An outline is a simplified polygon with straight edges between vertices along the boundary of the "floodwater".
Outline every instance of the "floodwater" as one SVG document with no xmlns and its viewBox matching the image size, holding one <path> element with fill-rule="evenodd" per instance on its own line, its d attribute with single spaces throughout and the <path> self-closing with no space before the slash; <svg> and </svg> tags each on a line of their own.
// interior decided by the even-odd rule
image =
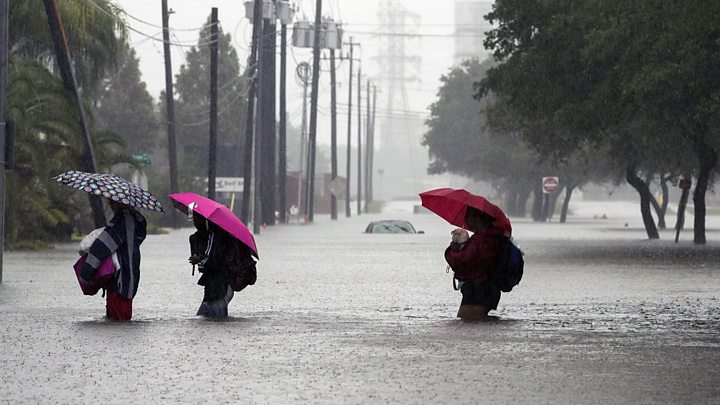
<svg viewBox="0 0 720 405">
<path fill-rule="evenodd" d="M 187 403 L 604 403 L 719 403 L 720 387 L 720 232 L 708 231 L 708 246 L 693 247 L 690 230 L 684 233 L 678 246 L 667 231 L 661 241 L 647 241 L 635 211 L 632 217 L 595 220 L 591 216 L 570 218 L 570 224 L 534 224 L 526 220 L 514 220 L 514 235 L 526 254 L 525 276 L 519 287 L 502 297 L 494 320 L 480 323 L 463 322 L 454 318 L 461 296 L 454 290 L 442 256 L 452 227 L 431 215 L 414 215 L 392 206 L 389 213 L 339 219 L 317 218 L 317 224 L 267 228 L 257 238 L 261 256 L 257 284 L 234 296 L 227 321 L 209 321 L 193 316 L 203 294 L 187 264 L 189 228 L 166 235 L 150 236 L 142 246 L 142 277 L 132 322 L 105 322 L 103 298 L 82 296 L 70 266 L 77 257 L 74 245 L 62 245 L 44 253 L 5 253 L 4 283 L 0 287 L 0 403 L 180 402 Z M 423 235 L 362 235 L 368 220 L 382 218 L 410 219 Z"/>
</svg>

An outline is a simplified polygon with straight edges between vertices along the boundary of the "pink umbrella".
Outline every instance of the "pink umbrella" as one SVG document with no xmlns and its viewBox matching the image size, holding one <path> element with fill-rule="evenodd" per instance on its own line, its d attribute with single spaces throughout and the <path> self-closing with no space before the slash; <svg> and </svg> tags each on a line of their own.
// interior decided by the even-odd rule
<svg viewBox="0 0 720 405">
<path fill-rule="evenodd" d="M 463 189 L 442 188 L 431 190 L 419 194 L 421 198 L 422 205 L 441 217 L 453 225 L 467 229 L 465 222 L 465 217 L 467 206 L 473 207 L 492 217 L 494 220 L 492 226 L 502 230 L 503 235 L 510 236 L 512 232 L 512 227 L 510 221 L 503 211 L 497 206 L 491 203 L 484 197 L 472 194 Z"/>
<path fill-rule="evenodd" d="M 217 202 L 194 193 L 187 192 L 168 195 L 175 207 L 182 212 L 187 214 L 189 204 L 195 203 L 194 211 L 198 213 L 207 219 L 226 231 L 231 235 L 239 240 L 251 249 L 255 256 L 259 258 L 258 252 L 253 235 L 237 216 L 226 206 Z"/>
</svg>

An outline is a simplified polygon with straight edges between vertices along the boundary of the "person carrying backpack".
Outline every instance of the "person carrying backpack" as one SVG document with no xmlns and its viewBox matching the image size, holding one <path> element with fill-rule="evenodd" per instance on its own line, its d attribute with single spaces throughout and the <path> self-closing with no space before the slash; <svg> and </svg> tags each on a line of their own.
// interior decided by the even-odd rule
<svg viewBox="0 0 720 405">
<path fill-rule="evenodd" d="M 242 221 L 225 205 L 191 192 L 170 194 L 169 197 L 176 208 L 187 215 L 189 220 L 192 220 L 197 231 L 189 237 L 191 254 L 188 260 L 193 266 L 193 275 L 196 264 L 202 274 L 197 284 L 204 286 L 204 295 L 203 300 L 197 312 L 197 316 L 218 317 L 226 317 L 228 313 L 228 305 L 235 293 L 241 291 L 249 285 L 254 285 L 257 279 L 256 262 L 253 257 L 259 259 L 257 247 L 253 236 Z"/>
<path fill-rule="evenodd" d="M 501 291 L 493 276 L 499 254 L 502 234 L 502 230 L 492 225 L 495 219 L 473 207 L 467 207 L 465 218 L 465 223 L 468 229 L 474 234 L 464 243 L 466 231 L 459 228 L 453 231 L 453 240 L 446 250 L 444 255 L 447 262 L 454 272 L 454 276 L 460 283 L 460 288 L 463 298 L 457 314 L 458 319 L 477 320 L 486 318 L 490 310 L 496 310 L 501 296 Z"/>
<path fill-rule="evenodd" d="M 203 299 L 196 315 L 217 318 L 228 317 L 228 305 L 234 296 L 233 290 L 230 286 L 225 267 L 228 247 L 229 234 L 198 213 L 194 213 L 193 222 L 197 231 L 189 237 L 191 254 L 188 260 L 193 266 L 197 265 L 202 274 L 197 284 L 204 287 Z"/>
</svg>

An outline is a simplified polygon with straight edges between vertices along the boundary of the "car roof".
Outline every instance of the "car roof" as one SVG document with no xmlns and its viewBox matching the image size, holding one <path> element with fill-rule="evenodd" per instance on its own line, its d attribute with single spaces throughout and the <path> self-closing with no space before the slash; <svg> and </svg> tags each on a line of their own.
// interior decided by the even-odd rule
<svg viewBox="0 0 720 405">
<path fill-rule="evenodd" d="M 410 223 L 410 221 L 406 220 L 374 220 L 376 221 L 371 221 L 371 223 L 382 223 L 393 222 L 397 222 Z"/>
</svg>

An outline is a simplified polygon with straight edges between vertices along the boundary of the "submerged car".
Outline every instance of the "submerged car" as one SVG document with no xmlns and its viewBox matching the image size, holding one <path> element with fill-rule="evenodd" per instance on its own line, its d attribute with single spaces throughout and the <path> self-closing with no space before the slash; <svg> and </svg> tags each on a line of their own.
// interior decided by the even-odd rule
<svg viewBox="0 0 720 405">
<path fill-rule="evenodd" d="M 406 234 L 423 234 L 423 231 L 417 231 L 409 221 L 403 220 L 381 220 L 370 222 L 366 228 L 365 233 L 383 233 Z"/>
</svg>

